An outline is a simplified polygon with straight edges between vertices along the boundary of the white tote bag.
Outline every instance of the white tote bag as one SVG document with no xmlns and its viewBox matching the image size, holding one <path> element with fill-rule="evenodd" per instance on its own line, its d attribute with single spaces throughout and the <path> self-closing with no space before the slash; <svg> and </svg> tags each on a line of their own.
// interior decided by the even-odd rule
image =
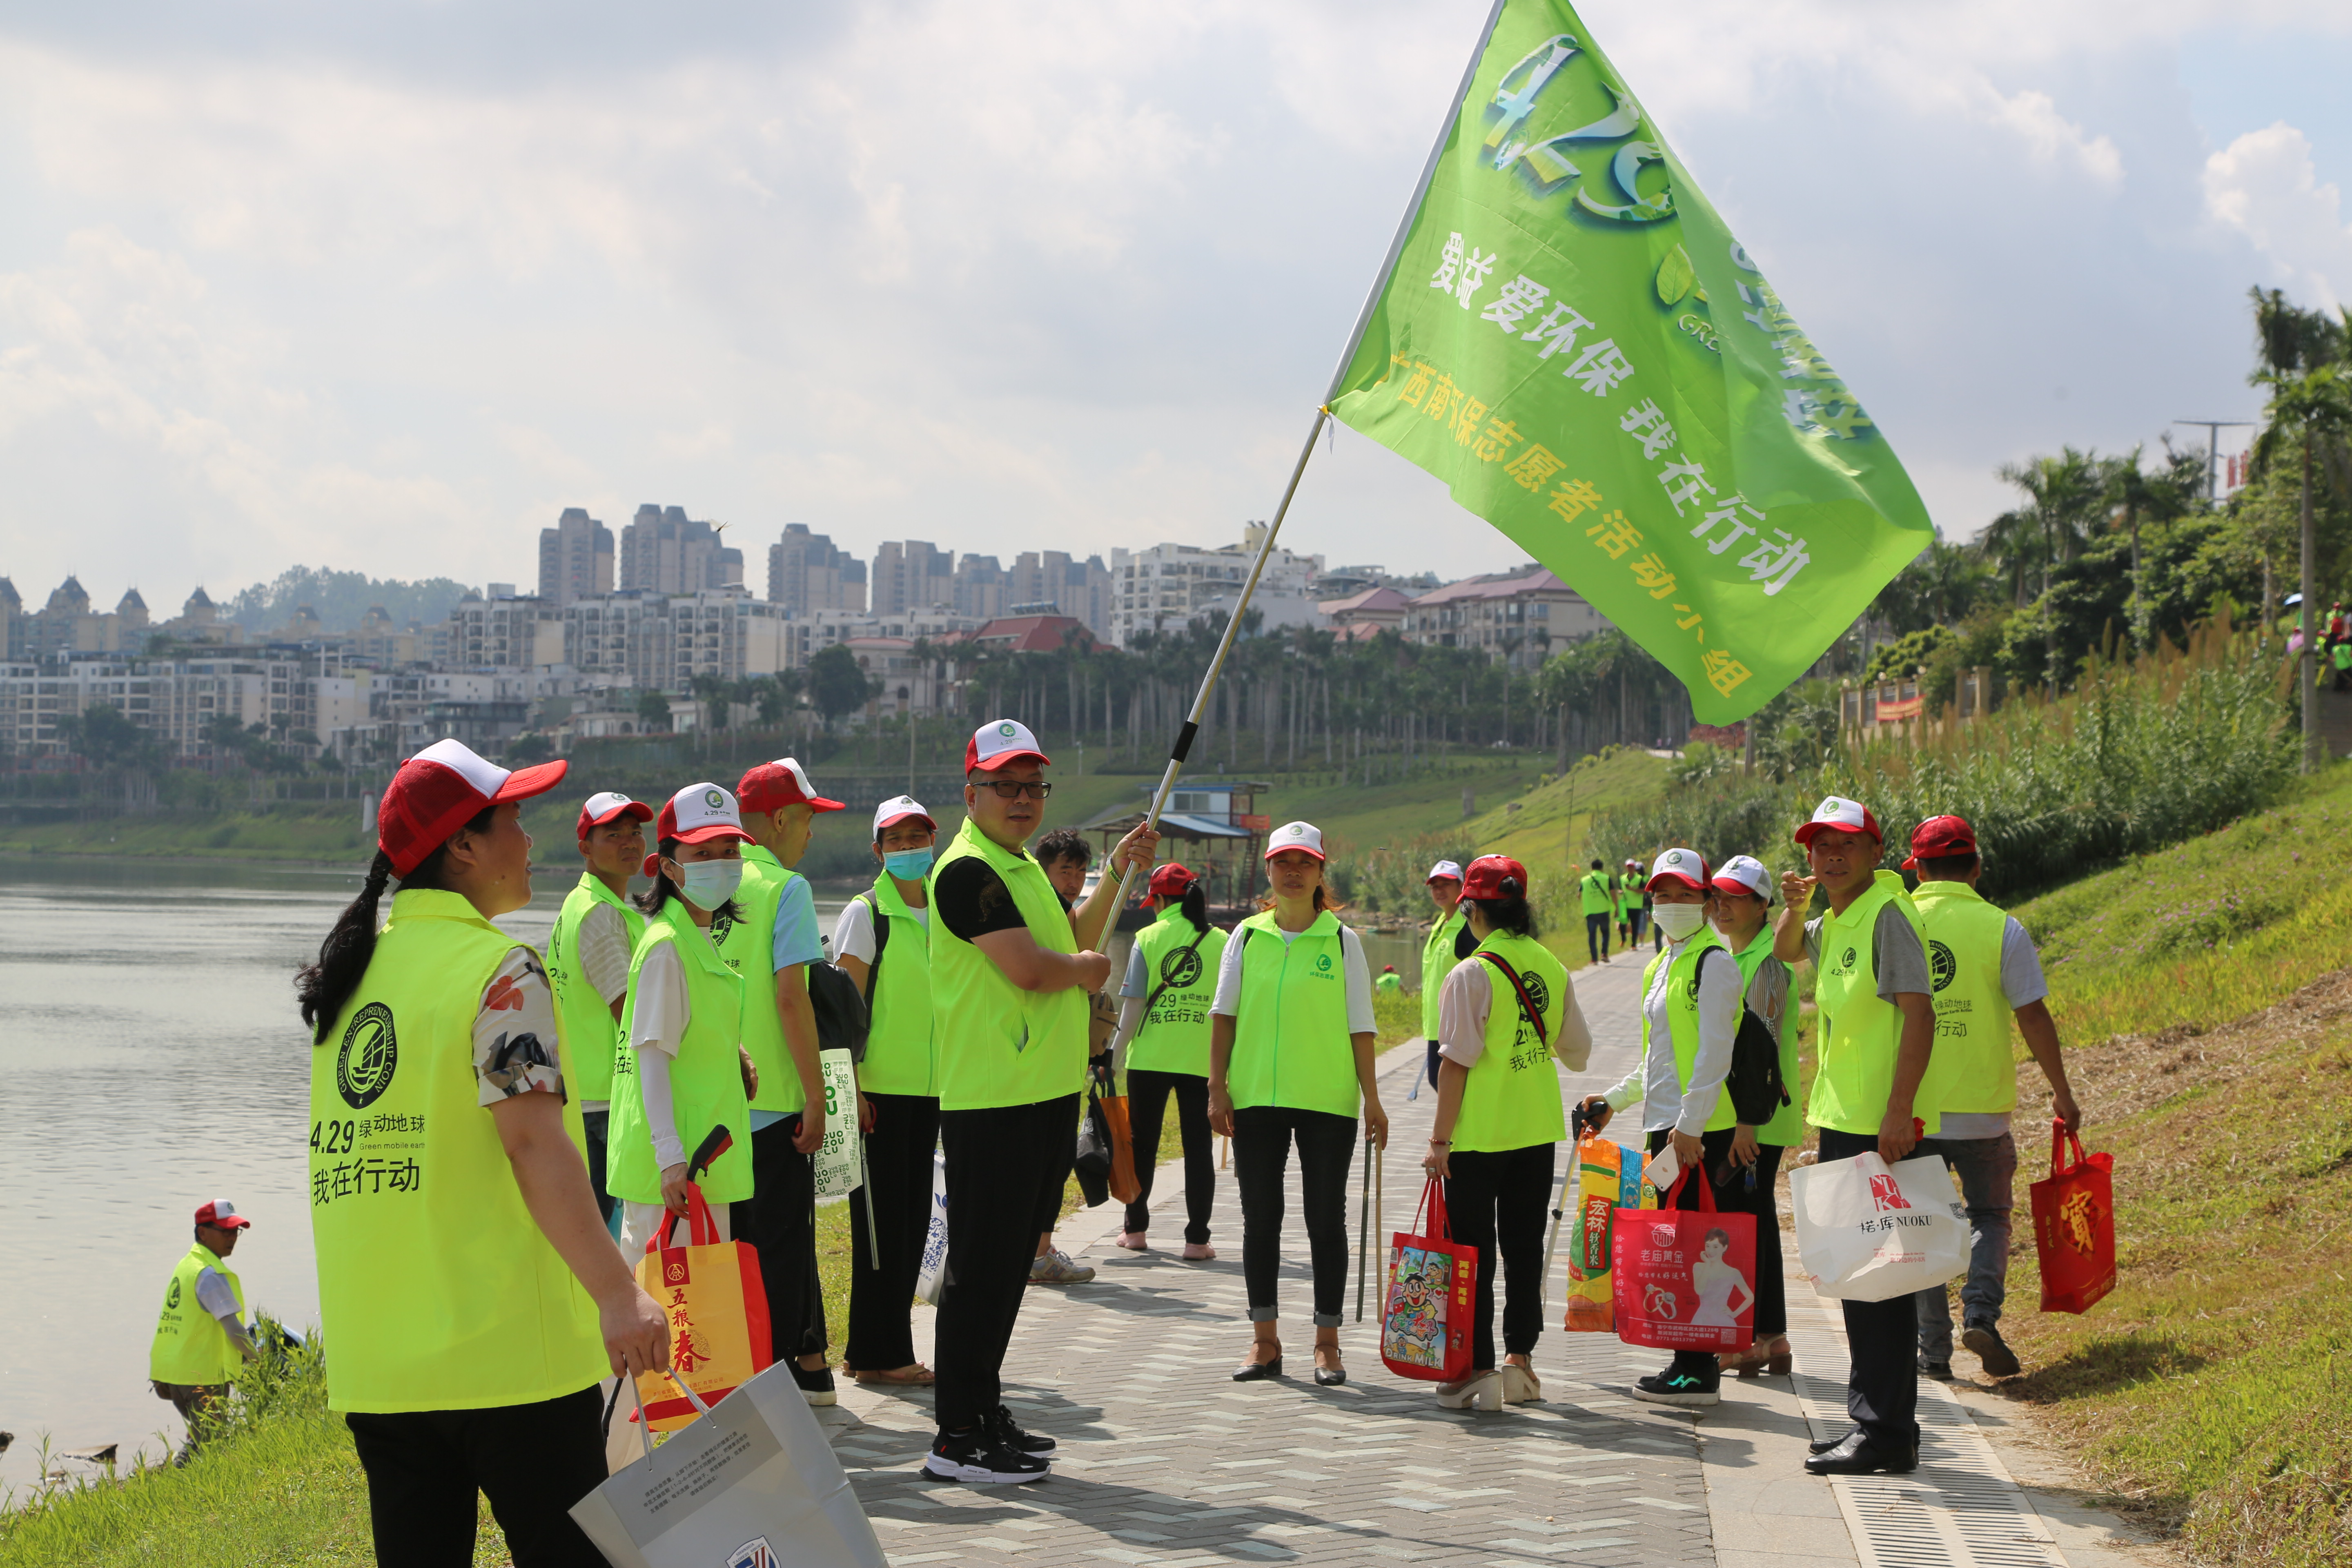
<svg viewBox="0 0 2352 1568">
<path fill-rule="evenodd" d="M 1800 1262 L 1821 1296 L 1863 1301 L 1883 1300 L 1944 1284 L 1968 1269 L 1970 1244 L 1969 1226 L 1945 1161 L 1934 1155 L 1906 1160 L 1890 1167 L 1875 1152 L 1795 1169 L 1790 1173 Z"/>
<path fill-rule="evenodd" d="M 644 1458 L 618 1471 L 568 1511 L 614 1568 L 887 1568 L 879 1540 L 785 1363 L 779 1363 L 751 1379 Z"/>
<path fill-rule="evenodd" d="M 850 1051 L 843 1047 L 820 1051 L 820 1063 L 824 1101 L 825 1131 L 813 1156 L 815 1194 L 820 1198 L 845 1197 L 860 1184 L 856 1088 Z"/>
<path fill-rule="evenodd" d="M 945 1284 L 948 1245 L 948 1210 L 944 1152 L 935 1152 L 933 1189 L 927 1236 L 920 1259 L 916 1293 L 922 1301 L 936 1307 L 940 1304 Z"/>
</svg>

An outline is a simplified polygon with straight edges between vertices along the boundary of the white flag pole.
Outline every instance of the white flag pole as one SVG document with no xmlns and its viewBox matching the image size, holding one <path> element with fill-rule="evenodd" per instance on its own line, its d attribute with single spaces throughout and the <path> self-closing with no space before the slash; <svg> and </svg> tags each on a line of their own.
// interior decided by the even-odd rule
<svg viewBox="0 0 2352 1568">
<path fill-rule="evenodd" d="M 1214 690 L 1221 670 L 1273 548 L 1316 441 L 1332 416 L 1328 404 L 1339 391 L 1407 238 L 1507 0 L 1495 0 L 1387 253 L 1367 295 L 1320 405 L 1184 722 L 1172 744 L 1167 765 L 1147 813 L 1146 825 L 1156 827 Z M 1129 900 L 1135 867 L 1123 868 L 1114 900 L 1111 930 Z"/>
</svg>

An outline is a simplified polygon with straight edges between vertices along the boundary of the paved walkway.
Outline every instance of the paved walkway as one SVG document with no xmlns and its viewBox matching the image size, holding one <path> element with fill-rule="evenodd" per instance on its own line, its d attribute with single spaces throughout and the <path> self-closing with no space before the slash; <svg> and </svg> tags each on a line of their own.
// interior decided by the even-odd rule
<svg viewBox="0 0 2352 1568">
<path fill-rule="evenodd" d="M 1349 1384 L 1320 1390 L 1310 1382 L 1308 1282 L 1295 1176 L 1283 1283 L 1288 1380 L 1246 1385 L 1229 1381 L 1251 1339 L 1241 1276 L 1239 1204 L 1229 1170 L 1220 1173 L 1213 1263 L 1181 1263 L 1181 1170 L 1170 1166 L 1156 1180 L 1154 1252 L 1137 1256 L 1109 1245 L 1118 1222 L 1115 1205 L 1074 1215 L 1060 1241 L 1100 1271 L 1089 1286 L 1030 1289 L 1007 1366 L 1008 1400 L 1024 1424 L 1058 1438 L 1054 1476 L 1034 1486 L 969 1488 L 929 1482 L 917 1472 L 934 1429 L 928 1396 L 850 1388 L 826 1423 L 893 1563 L 1120 1563 L 1177 1568 L 1255 1563 L 1717 1563 L 1728 1568 L 1826 1568 L 1840 1563 L 1989 1563 L 2084 1568 L 2139 1561 L 2099 1550 L 2108 1521 L 2090 1515 L 2064 1522 L 2065 1555 L 1960 1403 L 1939 1385 L 1922 1382 L 1927 1459 L 1918 1478 L 1830 1483 L 1801 1474 L 1805 1440 L 1843 1431 L 1844 1354 L 1836 1322 L 1791 1268 L 1794 1379 L 1725 1380 L 1723 1404 L 1699 1415 L 1641 1404 L 1625 1396 L 1632 1379 L 1663 1366 L 1666 1354 L 1549 1326 L 1535 1356 L 1547 1400 L 1491 1415 L 1439 1409 L 1428 1386 L 1386 1372 L 1370 1321 L 1341 1329 Z M 1382 1086 L 1395 1147 L 1384 1168 L 1383 1220 L 1389 1231 L 1410 1224 L 1433 1097 L 1407 1100 L 1420 1049 L 1404 1047 L 1382 1058 Z M 1639 964 L 1623 961 L 1577 980 L 1596 1043 L 1591 1071 L 1563 1085 L 1578 1096 L 1614 1082 L 1634 1058 Z M 1557 1263 L 1546 1321 L 1556 1325 L 1566 1263 Z M 928 1359 L 929 1310 L 918 1310 L 919 1352 Z"/>
</svg>

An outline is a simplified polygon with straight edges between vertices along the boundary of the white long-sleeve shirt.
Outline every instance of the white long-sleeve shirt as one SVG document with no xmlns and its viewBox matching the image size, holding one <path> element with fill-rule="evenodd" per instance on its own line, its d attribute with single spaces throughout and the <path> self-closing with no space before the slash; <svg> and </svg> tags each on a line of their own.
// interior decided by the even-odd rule
<svg viewBox="0 0 2352 1568">
<path fill-rule="evenodd" d="M 1697 997 L 1699 1040 L 1687 1089 L 1682 1084 L 1673 1046 L 1669 1014 L 1670 979 L 1675 960 L 1690 938 L 1682 942 L 1668 942 L 1643 999 L 1643 1016 L 1648 1026 L 1648 1046 L 1641 1061 L 1604 1097 L 1613 1111 L 1641 1101 L 1644 1131 L 1672 1129 L 1694 1137 L 1702 1133 L 1714 1112 L 1729 1068 L 1743 999 L 1744 982 L 1736 959 L 1727 949 L 1716 958 L 1703 958 Z"/>
<path fill-rule="evenodd" d="M 1353 928 L 1341 924 L 1339 932 L 1349 1035 L 1377 1033 L 1372 995 L 1371 976 L 1360 936 Z M 1236 1016 L 1242 981 L 1243 954 L 1248 944 L 1244 933 L 1237 931 L 1226 944 L 1221 962 L 1211 1010 L 1213 1015 Z M 1275 932 L 1286 945 L 1299 934 L 1276 928 Z"/>
<path fill-rule="evenodd" d="M 647 1126 L 654 1144 L 656 1170 L 685 1163 L 688 1155 L 677 1128 L 669 1070 L 692 1016 L 691 1002 L 681 959 L 673 943 L 665 943 L 649 952 L 639 967 L 630 1042 L 635 1059 Z"/>
<path fill-rule="evenodd" d="M 1494 1004 L 1495 984 L 1491 964 L 1474 956 L 1457 963 L 1447 973 L 1441 987 L 1439 1041 L 1442 1057 L 1468 1068 L 1475 1066 L 1484 1052 L 1486 1027 Z M 1570 980 L 1566 985 L 1559 1033 L 1549 1043 L 1550 1054 L 1574 1073 L 1586 1070 L 1591 1040 Z M 1515 994 L 1507 1000 L 1515 1009 L 1519 1005 Z"/>
</svg>

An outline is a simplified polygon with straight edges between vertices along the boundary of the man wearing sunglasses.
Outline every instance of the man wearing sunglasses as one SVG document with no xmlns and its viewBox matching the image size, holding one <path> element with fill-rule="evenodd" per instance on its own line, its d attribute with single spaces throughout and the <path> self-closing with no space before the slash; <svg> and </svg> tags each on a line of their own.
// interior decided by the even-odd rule
<svg viewBox="0 0 2352 1568">
<path fill-rule="evenodd" d="M 950 1226 L 946 1281 L 936 1324 L 935 1367 L 939 1434 L 924 1468 L 931 1476 L 970 1482 L 1027 1482 L 1046 1475 L 1054 1439 L 1019 1428 L 1002 1399 L 1001 1367 L 1026 1289 L 1036 1235 L 1054 1226 L 1074 1158 L 1088 1047 L 1088 996 L 1107 982 L 1110 960 L 1094 948 L 1112 921 L 1121 867 L 1152 863 L 1159 834 L 1140 825 L 1114 849 L 1094 895 L 1068 912 L 1025 844 L 1043 823 L 1049 761 L 1026 726 L 1002 719 L 981 727 L 966 748 L 965 821 L 931 871 L 930 955 Z"/>
</svg>

